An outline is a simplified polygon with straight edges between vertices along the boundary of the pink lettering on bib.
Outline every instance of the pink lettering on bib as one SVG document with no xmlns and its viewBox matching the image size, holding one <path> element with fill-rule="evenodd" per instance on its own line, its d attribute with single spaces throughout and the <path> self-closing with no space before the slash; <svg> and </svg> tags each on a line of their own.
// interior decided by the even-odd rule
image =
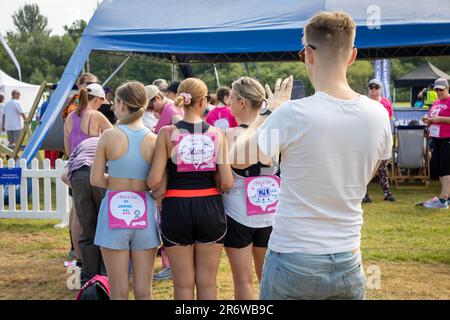
<svg viewBox="0 0 450 320">
<path fill-rule="evenodd" d="M 180 133 L 178 137 L 177 160 L 177 172 L 209 171 L 216 171 L 216 134 L 207 132 L 202 134 L 198 134 Z"/>
<path fill-rule="evenodd" d="M 248 177 L 245 180 L 245 185 L 247 204 L 247 215 L 271 214 L 275 213 L 279 198 L 280 190 L 280 178 L 275 175 L 270 175 L 266 176 Z"/>
<path fill-rule="evenodd" d="M 147 228 L 147 214 L 147 201 L 145 192 L 133 191 L 110 191 L 108 194 L 108 206 L 109 228 L 114 229 L 142 229 Z"/>
</svg>

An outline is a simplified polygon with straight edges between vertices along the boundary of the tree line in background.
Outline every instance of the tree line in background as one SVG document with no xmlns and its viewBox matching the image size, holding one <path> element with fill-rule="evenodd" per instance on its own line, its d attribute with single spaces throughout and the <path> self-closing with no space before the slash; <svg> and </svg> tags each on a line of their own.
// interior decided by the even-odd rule
<svg viewBox="0 0 450 320">
<path fill-rule="evenodd" d="M 39 6 L 35 4 L 26 4 L 13 14 L 14 31 L 8 31 L 6 37 L 8 43 L 15 54 L 21 66 L 23 82 L 38 84 L 44 80 L 48 82 L 57 83 L 79 41 L 83 31 L 87 24 L 82 20 L 76 20 L 70 25 L 64 26 L 65 35 L 51 35 L 47 18 L 40 13 Z M 273 84 L 277 78 L 283 78 L 292 73 L 295 79 L 303 80 L 306 95 L 312 94 L 313 89 L 308 79 L 305 65 L 299 62 L 262 62 L 260 63 L 249 63 L 217 64 L 221 85 L 229 85 L 240 76 L 247 75 L 257 78 L 264 83 Z M 171 64 L 158 62 L 137 58 L 131 58 L 109 83 L 109 87 L 115 88 L 122 82 L 133 79 L 148 84 L 158 78 L 171 79 L 172 71 Z M 445 72 L 450 73 L 450 57 L 431 57 L 429 58 L 413 58 L 391 59 L 391 80 L 413 70 L 427 60 Z M 350 67 L 348 73 L 348 79 L 350 86 L 360 93 L 367 94 L 367 83 L 374 75 L 372 61 L 360 60 Z M 86 67 L 103 81 L 117 68 L 125 58 L 93 52 Z M 212 66 L 208 64 L 192 65 L 195 75 L 202 78 L 206 83 L 212 92 L 217 86 Z M 17 77 L 17 72 L 14 65 L 3 48 L 0 48 L 0 69 L 13 77 Z M 397 101 L 409 101 L 409 90 L 405 88 L 397 91 Z M 393 89 L 393 80 L 391 85 Z"/>
</svg>

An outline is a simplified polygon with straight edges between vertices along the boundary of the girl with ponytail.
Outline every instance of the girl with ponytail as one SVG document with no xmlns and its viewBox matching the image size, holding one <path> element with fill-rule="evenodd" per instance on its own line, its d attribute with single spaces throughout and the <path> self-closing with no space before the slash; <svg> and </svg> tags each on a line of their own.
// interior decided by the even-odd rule
<svg viewBox="0 0 450 320">
<path fill-rule="evenodd" d="M 88 85 L 86 88 L 80 88 L 79 93 L 78 104 L 75 110 L 69 114 L 64 124 L 64 137 L 65 151 L 67 156 L 70 156 L 71 152 L 84 140 L 90 137 L 99 136 L 104 131 L 112 127 L 112 125 L 106 117 L 97 110 L 106 100 L 105 94 L 101 85 L 96 83 Z"/>
<path fill-rule="evenodd" d="M 92 83 L 87 85 L 86 81 L 91 78 L 84 76 L 80 78 L 82 82 L 78 97 L 72 106 L 75 110 L 69 113 L 64 123 L 64 147 L 67 158 L 69 156 L 81 142 L 89 138 L 99 136 L 105 130 L 113 126 L 104 115 L 97 110 L 106 99 L 103 89 L 98 83 Z M 69 226 L 71 238 L 77 260 L 81 260 L 83 255 L 86 260 L 86 256 L 83 252 L 83 249 L 78 245 L 82 228 L 75 208 L 76 204 L 74 200 L 74 205 L 70 211 L 69 218 Z M 73 193 L 69 192 L 70 196 Z"/>
<path fill-rule="evenodd" d="M 208 89 L 204 82 L 196 78 L 189 78 L 182 81 L 178 89 L 177 106 L 184 109 L 184 118 L 173 125 L 165 126 L 159 131 L 156 146 L 155 158 L 152 164 L 152 169 L 148 179 L 148 185 L 153 190 L 160 190 L 162 185 L 167 190 L 162 201 L 161 220 L 161 235 L 172 267 L 174 299 L 194 299 L 194 290 L 198 299 L 217 299 L 216 279 L 227 225 L 221 194 L 231 188 L 233 184 L 231 168 L 227 160 L 227 143 L 223 132 L 201 120 L 209 100 Z"/>
<path fill-rule="evenodd" d="M 146 88 L 140 82 L 129 82 L 120 86 L 116 92 L 114 106 L 118 122 L 117 126 L 104 132 L 99 141 L 95 156 L 91 173 L 91 183 L 96 186 L 107 189 L 106 195 L 103 200 L 100 208 L 95 239 L 94 243 L 100 247 L 111 286 L 111 299 L 128 299 L 129 288 L 128 269 L 130 257 L 132 262 L 133 286 L 135 299 L 150 299 L 154 264 L 157 248 L 160 244 L 160 238 L 157 226 L 157 212 L 154 198 L 159 197 L 159 190 L 155 190 L 151 196 L 146 183 L 155 149 L 156 135 L 143 125 L 142 117 L 148 102 Z M 108 164 L 108 173 L 105 172 Z"/>
</svg>

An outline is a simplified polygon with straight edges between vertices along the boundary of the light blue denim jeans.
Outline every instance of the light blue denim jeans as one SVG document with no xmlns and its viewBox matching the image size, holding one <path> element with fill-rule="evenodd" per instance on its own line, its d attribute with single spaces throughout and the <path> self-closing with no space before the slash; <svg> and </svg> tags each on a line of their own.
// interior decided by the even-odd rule
<svg viewBox="0 0 450 320">
<path fill-rule="evenodd" d="M 320 255 L 296 253 L 279 253 L 268 249 L 265 259 L 262 278 L 260 286 L 260 300 L 315 300 L 336 299 L 363 300 L 365 297 L 365 276 L 362 264 L 360 251 Z"/>
</svg>

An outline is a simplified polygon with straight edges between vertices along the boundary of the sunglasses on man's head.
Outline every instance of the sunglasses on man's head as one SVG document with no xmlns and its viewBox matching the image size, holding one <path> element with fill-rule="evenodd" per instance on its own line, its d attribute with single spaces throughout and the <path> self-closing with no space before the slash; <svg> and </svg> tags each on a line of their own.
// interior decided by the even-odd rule
<svg viewBox="0 0 450 320">
<path fill-rule="evenodd" d="M 316 50 L 316 47 L 310 44 L 308 44 L 304 46 L 303 49 L 298 52 L 298 56 L 299 56 L 301 62 L 305 63 L 305 51 L 307 47 L 309 47 L 314 50 Z"/>
<path fill-rule="evenodd" d="M 373 90 L 373 89 L 377 90 L 380 89 L 380 86 L 374 85 L 376 86 L 369 86 L 369 89 Z"/>
<path fill-rule="evenodd" d="M 318 49 L 315 47 L 317 46 L 310 45 L 312 44 L 308 44 L 304 46 L 303 49 L 298 52 L 298 56 L 299 56 L 301 62 L 305 63 L 305 51 L 307 47 L 309 47 L 314 50 Z M 354 49 L 355 49 L 355 46 L 351 47 Z"/>
</svg>

